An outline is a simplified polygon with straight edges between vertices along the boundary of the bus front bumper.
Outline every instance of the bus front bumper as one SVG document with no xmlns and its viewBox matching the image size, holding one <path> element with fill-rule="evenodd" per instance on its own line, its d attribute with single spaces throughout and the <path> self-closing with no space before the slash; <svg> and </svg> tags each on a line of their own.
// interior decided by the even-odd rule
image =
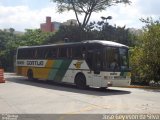
<svg viewBox="0 0 160 120">
<path fill-rule="evenodd" d="M 132 80 L 105 80 L 103 84 L 102 82 L 102 86 L 105 87 L 119 87 L 122 86 L 120 87 L 125 86 L 129 86 L 131 81 Z"/>
</svg>

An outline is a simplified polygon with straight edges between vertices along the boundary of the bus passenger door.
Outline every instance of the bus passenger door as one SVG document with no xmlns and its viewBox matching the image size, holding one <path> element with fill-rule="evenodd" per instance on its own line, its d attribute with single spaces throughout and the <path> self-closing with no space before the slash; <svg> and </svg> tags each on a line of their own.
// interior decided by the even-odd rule
<svg viewBox="0 0 160 120">
<path fill-rule="evenodd" d="M 97 87 L 101 87 L 101 77 L 100 73 L 101 67 L 101 58 L 100 51 L 99 50 L 95 50 L 93 54 L 93 60 L 92 58 L 93 62 L 93 86 Z"/>
<path fill-rule="evenodd" d="M 87 85 L 92 86 L 93 86 L 93 77 L 94 79 L 93 74 L 93 55 L 94 51 L 93 50 L 89 50 L 88 49 L 87 54 L 85 58 L 86 62 L 88 66 L 89 70 L 87 74 L 88 74 L 87 79 Z"/>
<path fill-rule="evenodd" d="M 92 71 L 91 78 L 92 76 L 91 86 L 100 87 L 101 86 L 101 82 L 100 69 L 100 52 L 97 50 L 90 52 L 88 55 L 89 62 L 88 60 L 89 65 L 93 72 Z"/>
</svg>

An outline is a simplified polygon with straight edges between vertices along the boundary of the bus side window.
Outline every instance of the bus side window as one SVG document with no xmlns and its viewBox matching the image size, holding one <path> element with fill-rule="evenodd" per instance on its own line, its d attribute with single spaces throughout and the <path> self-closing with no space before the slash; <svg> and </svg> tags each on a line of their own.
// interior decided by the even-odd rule
<svg viewBox="0 0 160 120">
<path fill-rule="evenodd" d="M 65 48 L 61 47 L 59 50 L 59 57 L 62 58 L 67 58 L 67 48 L 63 47 Z"/>
<path fill-rule="evenodd" d="M 34 48 L 30 49 L 29 48 L 27 55 L 28 57 L 29 55 L 29 59 L 36 59 L 37 57 L 37 50 Z"/>
<path fill-rule="evenodd" d="M 49 50 L 46 48 L 45 47 L 44 54 L 44 59 L 48 59 L 48 54 Z"/>
<path fill-rule="evenodd" d="M 44 53 L 44 59 L 48 59 L 48 48 L 45 48 Z"/>
<path fill-rule="evenodd" d="M 81 48 L 77 47 L 73 47 L 72 50 L 72 55 L 74 59 L 81 59 L 82 57 L 82 55 Z"/>
<path fill-rule="evenodd" d="M 29 58 L 27 49 L 22 50 L 24 49 L 22 49 L 21 58 L 24 59 L 28 59 Z"/>
<path fill-rule="evenodd" d="M 55 47 L 53 50 L 53 56 L 52 54 L 53 58 L 57 58 L 57 53 L 58 51 Z"/>
<path fill-rule="evenodd" d="M 23 53 L 22 49 L 18 49 L 18 52 L 17 59 L 23 59 Z"/>
<path fill-rule="evenodd" d="M 33 48 L 33 58 L 36 59 L 38 58 L 38 52 L 36 47 L 34 50 Z"/>
<path fill-rule="evenodd" d="M 57 58 L 57 49 L 55 48 L 47 48 L 45 51 L 45 59 L 52 59 Z"/>
<path fill-rule="evenodd" d="M 28 52 L 31 52 L 29 50 L 25 49 L 23 59 L 30 59 L 30 58 L 32 54 L 32 52 L 29 56 Z"/>
<path fill-rule="evenodd" d="M 67 49 L 67 58 L 70 59 L 72 58 L 72 48 L 70 47 L 68 48 Z"/>
<path fill-rule="evenodd" d="M 40 59 L 44 59 L 45 57 L 45 50 L 47 49 L 43 48 L 38 48 L 37 51 L 37 58 Z"/>
<path fill-rule="evenodd" d="M 31 49 L 26 50 L 28 49 L 26 49 L 24 52 L 24 56 L 27 56 L 23 58 L 27 59 L 32 59 L 33 51 L 32 53 Z M 30 53 L 30 54 L 29 55 L 29 53 Z"/>
</svg>

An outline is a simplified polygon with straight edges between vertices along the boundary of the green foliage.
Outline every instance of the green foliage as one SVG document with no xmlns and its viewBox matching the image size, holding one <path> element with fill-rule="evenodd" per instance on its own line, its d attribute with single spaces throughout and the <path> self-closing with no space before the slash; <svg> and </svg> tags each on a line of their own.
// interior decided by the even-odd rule
<svg viewBox="0 0 160 120">
<path fill-rule="evenodd" d="M 5 31 L 0 30 L 0 67 L 2 67 L 6 69 L 11 70 L 13 66 L 13 60 L 12 56 L 13 58 L 13 53 L 15 49 L 16 46 L 14 41 L 16 41 L 16 35 L 13 34 L 14 30 L 12 27 L 9 31 L 3 30 Z"/>
<path fill-rule="evenodd" d="M 139 43 L 133 50 L 131 57 L 132 66 L 133 70 L 133 74 L 139 76 L 144 79 L 141 80 L 145 80 L 147 82 L 151 80 L 155 80 L 156 81 L 160 80 L 160 44 L 160 21 L 153 21 L 153 20 L 148 18 L 147 20 L 143 20 L 145 19 L 141 20 L 146 23 L 146 26 L 144 27 L 144 31 L 142 35 L 140 36 L 139 37 L 138 43 Z"/>
<path fill-rule="evenodd" d="M 34 30 L 30 29 L 26 29 L 26 30 L 25 34 L 21 36 L 21 40 L 19 44 L 21 46 L 29 46 L 36 45 L 47 44 L 47 42 L 53 34 L 53 33 L 42 32 L 40 29 L 36 29 Z"/>
<path fill-rule="evenodd" d="M 82 29 L 84 29 L 88 23 L 92 13 L 94 12 L 98 12 L 104 10 L 109 7 L 115 5 L 119 4 L 120 3 L 128 4 L 132 3 L 128 0 L 50 0 L 53 2 L 57 3 L 58 12 L 70 11 L 70 10 L 74 11 L 75 15 L 79 25 Z M 81 23 L 80 24 L 79 17 L 79 13 L 80 15 L 84 14 L 83 22 Z"/>
<path fill-rule="evenodd" d="M 134 40 L 136 39 L 135 35 L 131 34 L 129 31 L 129 29 L 126 29 L 124 25 L 124 27 L 119 27 L 119 26 L 117 27 L 116 25 L 114 26 L 108 24 L 107 19 L 103 19 L 105 18 L 103 16 L 102 21 L 98 21 L 97 23 L 95 22 L 91 23 L 90 27 L 95 31 L 97 31 L 97 35 L 95 39 L 106 40 L 114 41 L 120 43 L 130 46 L 133 46 L 134 44 Z M 94 27 L 91 27 L 92 26 Z"/>
<path fill-rule="evenodd" d="M 4 68 L 7 71 L 13 71 L 14 56 L 16 52 L 17 47 L 22 46 L 29 46 L 34 45 L 47 44 L 50 38 L 53 33 L 45 33 L 38 29 L 34 30 L 29 30 L 31 29 L 26 30 L 26 32 L 22 35 L 18 35 L 14 34 L 14 29 L 12 28 L 10 28 L 9 31 L 5 30 L 4 31 L 0 30 L 0 66 Z"/>
</svg>

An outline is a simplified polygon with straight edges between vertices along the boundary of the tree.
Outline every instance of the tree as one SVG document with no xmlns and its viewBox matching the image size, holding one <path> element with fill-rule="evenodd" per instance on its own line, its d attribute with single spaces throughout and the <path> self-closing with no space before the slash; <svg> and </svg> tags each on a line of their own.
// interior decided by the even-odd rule
<svg viewBox="0 0 160 120">
<path fill-rule="evenodd" d="M 111 6 L 112 6 L 116 5 L 120 3 L 128 4 L 132 3 L 128 0 L 50 0 L 53 2 L 57 3 L 58 11 L 59 12 L 70 11 L 70 10 L 74 11 L 76 18 L 78 22 L 78 25 L 83 29 L 85 28 L 88 23 L 91 16 L 93 12 L 97 12 L 102 11 Z M 79 16 L 77 15 L 81 15 L 83 14 L 84 16 L 82 24 L 79 19 Z"/>
<path fill-rule="evenodd" d="M 58 31 L 52 36 L 49 42 L 49 43 L 60 42 L 64 42 L 64 38 L 68 38 L 70 42 L 77 42 L 87 40 L 93 40 L 97 39 L 102 40 L 108 40 L 117 42 L 130 46 L 134 46 L 133 42 L 135 39 L 136 38 L 135 35 L 131 34 L 128 29 L 124 27 L 120 27 L 109 25 L 107 21 L 108 17 L 103 17 L 102 20 L 102 21 L 95 22 L 91 22 L 85 27 L 85 31 L 82 31 L 78 26 L 72 25 L 68 26 L 62 25 Z M 110 19 L 111 17 L 111 16 L 109 17 Z"/>
<path fill-rule="evenodd" d="M 135 48 L 133 50 L 132 57 L 131 55 L 131 60 L 133 68 L 133 72 L 137 74 L 142 77 L 144 81 L 149 82 L 150 80 L 154 80 L 156 81 L 160 80 L 160 44 L 160 20 L 155 21 L 151 18 L 147 18 L 146 20 L 144 19 L 140 19 L 143 20 L 141 21 L 146 23 L 146 26 L 144 27 L 144 31 L 142 35 L 139 36 L 139 41 Z"/>
<path fill-rule="evenodd" d="M 53 35 L 52 36 L 50 40 L 50 41 L 47 42 L 51 43 L 55 43 L 64 42 L 64 39 L 67 38 L 69 39 L 69 42 L 79 42 L 84 40 L 88 38 L 86 38 L 87 33 L 89 36 L 89 33 L 85 31 L 82 31 L 80 28 L 80 27 L 73 25 L 67 26 L 69 25 L 63 25 L 61 26 L 60 26 L 59 30 Z"/>
<path fill-rule="evenodd" d="M 16 45 L 15 47 L 15 43 L 14 40 L 15 42 L 17 38 L 15 34 L 13 34 L 14 30 L 13 28 L 10 28 L 9 31 L 3 30 L 5 31 L 0 30 L 0 60 L 1 68 L 2 66 L 5 70 L 10 71 L 14 70 L 13 69 L 13 60 L 14 52 Z"/>
<path fill-rule="evenodd" d="M 114 25 L 115 26 L 110 25 L 107 21 L 108 18 L 111 18 L 111 16 L 107 16 L 109 17 L 101 17 L 102 20 L 97 22 L 92 22 L 86 26 L 86 27 L 89 32 L 90 29 L 91 33 L 95 32 L 93 33 L 96 33 L 91 35 L 93 35 L 94 40 L 95 39 L 106 40 L 113 41 L 124 44 L 130 46 L 134 46 L 134 42 L 133 42 L 135 38 L 136 38 L 134 34 L 131 34 L 127 28 L 125 26 L 121 27 Z"/>
<path fill-rule="evenodd" d="M 27 46 L 38 45 L 47 44 L 47 42 L 54 33 L 43 32 L 39 29 L 26 29 L 26 30 L 25 34 L 21 36 L 21 42 L 20 40 L 19 45 L 23 46 Z"/>
</svg>

